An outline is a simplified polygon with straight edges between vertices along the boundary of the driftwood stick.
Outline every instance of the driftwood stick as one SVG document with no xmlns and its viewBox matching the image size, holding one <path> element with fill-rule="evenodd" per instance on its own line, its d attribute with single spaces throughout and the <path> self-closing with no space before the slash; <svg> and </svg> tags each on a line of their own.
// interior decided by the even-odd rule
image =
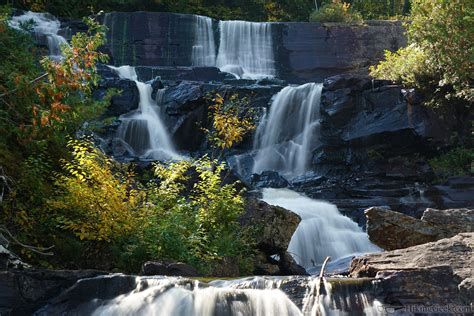
<svg viewBox="0 0 474 316">
<path fill-rule="evenodd" d="M 320 271 L 319 280 L 319 287 L 317 292 L 319 297 L 320 294 L 326 294 L 327 292 L 325 288 L 324 281 L 324 274 L 326 267 L 327 263 L 329 262 L 331 258 L 328 256 L 327 256 L 324 261 Z"/>
</svg>

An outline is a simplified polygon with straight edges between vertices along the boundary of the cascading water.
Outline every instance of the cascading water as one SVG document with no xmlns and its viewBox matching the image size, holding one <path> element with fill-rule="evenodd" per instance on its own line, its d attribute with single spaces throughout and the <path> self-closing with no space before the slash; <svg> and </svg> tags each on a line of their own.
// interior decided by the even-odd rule
<svg viewBox="0 0 474 316">
<path fill-rule="evenodd" d="M 151 97 L 152 91 L 151 85 L 139 81 L 134 68 L 130 66 L 124 66 L 118 67 L 108 66 L 112 69 L 122 78 L 135 81 L 139 92 L 140 101 L 138 110 L 133 112 L 122 115 L 120 119 L 122 122 L 117 133 L 118 139 L 122 140 L 125 144 L 124 145 L 136 155 L 146 159 L 166 160 L 171 159 L 182 159 L 175 150 L 170 137 L 159 115 L 159 109 L 156 103 Z"/>
<path fill-rule="evenodd" d="M 61 45 L 66 45 L 68 44 L 65 38 L 59 35 L 58 34 L 61 25 L 58 19 L 51 15 L 47 13 L 41 13 L 29 11 L 22 15 L 12 17 L 10 22 L 10 26 L 17 29 L 22 29 L 22 25 L 24 25 L 33 20 L 32 28 L 34 32 L 37 39 L 44 37 L 46 38 L 49 51 L 49 55 L 54 58 L 61 58 Z"/>
<path fill-rule="evenodd" d="M 322 84 L 309 83 L 298 86 L 287 86 L 277 93 L 271 105 L 270 112 L 264 116 L 257 129 L 256 134 L 254 148 L 257 152 L 253 169 L 253 173 L 260 173 L 267 170 L 277 171 L 290 178 L 302 174 L 307 170 L 312 150 L 317 144 L 319 137 L 319 110 Z"/>
<path fill-rule="evenodd" d="M 256 79 L 268 77 L 272 77 L 276 75 L 271 28 L 271 23 L 263 23 L 240 21 L 221 21 L 219 25 L 220 35 L 220 41 L 216 65 L 223 71 L 233 73 L 237 78 L 250 79 Z"/>
<path fill-rule="evenodd" d="M 339 260 L 356 255 L 380 251 L 380 249 L 369 241 L 367 234 L 363 232 L 359 226 L 349 218 L 340 213 L 335 205 L 325 202 L 311 199 L 293 191 L 286 189 L 267 189 L 263 189 L 263 196 L 262 200 L 272 205 L 283 207 L 292 211 L 300 216 L 302 220 L 291 239 L 288 250 L 293 256 L 296 262 L 302 266 L 309 272 L 317 272 L 317 268 L 324 260 L 326 256 L 330 256 L 333 262 Z"/>
<path fill-rule="evenodd" d="M 374 289 L 370 280 L 357 284 L 336 280 L 324 281 L 327 294 L 321 294 L 316 290 L 320 279 L 312 277 L 253 277 L 228 281 L 220 280 L 205 283 L 191 279 L 172 277 L 135 277 L 119 275 L 110 275 L 81 280 L 61 296 L 38 311 L 35 315 L 83 315 L 106 316 L 110 315 L 209 316 L 290 316 L 347 315 L 347 313 L 376 315 L 378 302 L 373 298 L 372 290 Z M 70 297 L 74 298 L 74 302 L 70 303 Z"/>
<path fill-rule="evenodd" d="M 203 16 L 196 15 L 195 18 L 196 23 L 195 30 L 195 37 L 194 44 L 192 50 L 192 58 L 193 66 L 216 66 L 216 47 L 214 38 L 213 21 L 211 18 Z"/>
</svg>

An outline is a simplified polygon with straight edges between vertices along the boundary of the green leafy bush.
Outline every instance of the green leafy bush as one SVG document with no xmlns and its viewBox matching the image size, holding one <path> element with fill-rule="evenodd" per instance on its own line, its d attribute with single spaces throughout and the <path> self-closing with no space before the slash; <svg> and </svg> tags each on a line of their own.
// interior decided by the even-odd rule
<svg viewBox="0 0 474 316">
<path fill-rule="evenodd" d="M 251 272 L 252 249 L 253 243 L 249 232 L 241 229 L 238 222 L 238 218 L 244 211 L 243 199 L 236 189 L 235 184 L 222 185 L 221 175 L 224 171 L 224 165 L 205 157 L 193 162 L 183 161 L 167 164 L 155 164 L 155 174 L 160 179 L 159 183 L 151 182 L 148 191 L 148 206 L 150 210 L 144 221 L 135 241 L 128 241 L 125 246 L 129 258 L 168 259 L 183 261 L 195 265 L 202 273 L 211 274 L 224 258 L 230 258 L 239 265 L 241 274 Z M 189 189 L 190 174 L 196 174 L 198 181 Z M 135 263 L 141 260 L 132 259 Z"/>
<path fill-rule="evenodd" d="M 422 77 L 429 76 L 431 67 L 425 52 L 417 46 L 412 44 L 412 45 L 402 48 L 395 52 L 385 51 L 385 60 L 380 62 L 378 65 L 370 67 L 370 75 L 377 78 L 382 79 L 391 80 L 398 83 L 403 83 L 409 86 L 417 87 Z"/>
<path fill-rule="evenodd" d="M 469 174 L 474 172 L 474 149 L 463 148 L 461 147 L 452 150 L 448 152 L 430 160 L 429 162 L 436 174 L 442 178 L 450 176 L 461 175 Z"/>
<path fill-rule="evenodd" d="M 390 79 L 401 82 L 406 85 L 420 88 L 430 98 L 427 102 L 428 105 L 437 106 L 444 105 L 456 100 L 466 103 L 474 102 L 473 74 L 474 46 L 474 33 L 472 29 L 474 18 L 474 2 L 469 0 L 444 1 L 438 0 L 413 0 L 412 5 L 411 23 L 407 24 L 408 34 L 410 46 L 402 49 L 395 53 L 387 53 L 385 61 L 381 62 L 378 67 L 372 68 L 371 73 L 376 78 Z"/>
<path fill-rule="evenodd" d="M 315 10 L 310 16 L 310 21 L 315 22 L 330 22 L 353 23 L 360 23 L 363 21 L 362 17 L 360 13 L 356 11 L 351 9 L 351 5 L 349 3 L 339 0 L 333 0 L 332 3 L 326 4 L 322 6 L 319 10 Z"/>
</svg>

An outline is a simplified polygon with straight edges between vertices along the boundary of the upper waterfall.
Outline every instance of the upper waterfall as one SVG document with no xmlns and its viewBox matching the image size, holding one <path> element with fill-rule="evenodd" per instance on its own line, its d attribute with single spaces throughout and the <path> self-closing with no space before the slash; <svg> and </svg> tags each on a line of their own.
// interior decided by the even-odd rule
<svg viewBox="0 0 474 316">
<path fill-rule="evenodd" d="M 46 38 L 49 51 L 49 55 L 54 58 L 59 58 L 61 55 L 61 45 L 67 45 L 67 42 L 65 38 L 58 34 L 61 26 L 60 22 L 57 18 L 52 15 L 45 13 L 33 12 L 29 11 L 24 14 L 12 17 L 10 22 L 10 26 L 17 29 L 22 29 L 22 25 L 25 25 L 31 21 L 33 22 L 32 28 L 37 38 L 38 39 L 43 36 Z"/>
<path fill-rule="evenodd" d="M 255 137 L 254 149 L 258 150 L 253 169 L 253 173 L 259 173 L 268 170 L 277 171 L 289 177 L 300 175 L 307 170 L 311 156 L 311 151 L 317 143 L 319 138 L 319 110 L 322 84 L 309 83 L 298 86 L 288 86 L 282 89 L 274 98 L 271 105 L 270 112 L 264 116 L 257 129 Z"/>
<path fill-rule="evenodd" d="M 220 41 L 216 65 L 223 71 L 233 73 L 237 78 L 251 79 L 255 79 L 267 77 L 272 77 L 276 75 L 274 55 L 274 50 L 270 23 L 263 23 L 240 21 L 221 21 L 219 25 L 220 35 Z"/>
<path fill-rule="evenodd" d="M 110 66 L 121 78 L 135 81 L 139 92 L 140 101 L 138 110 L 133 112 L 122 115 L 120 118 L 122 122 L 117 132 L 118 138 L 125 142 L 125 144 L 136 155 L 144 158 L 161 159 L 179 159 L 181 158 L 175 150 L 170 136 L 165 126 L 160 117 L 158 108 L 156 102 L 151 98 L 152 90 L 151 85 L 139 81 L 135 69 L 129 66 L 116 67 Z"/>
<path fill-rule="evenodd" d="M 216 66 L 216 47 L 214 38 L 213 21 L 210 17 L 196 15 L 195 18 L 196 23 L 195 30 L 195 35 L 194 44 L 192 48 L 192 60 L 193 66 Z"/>
</svg>

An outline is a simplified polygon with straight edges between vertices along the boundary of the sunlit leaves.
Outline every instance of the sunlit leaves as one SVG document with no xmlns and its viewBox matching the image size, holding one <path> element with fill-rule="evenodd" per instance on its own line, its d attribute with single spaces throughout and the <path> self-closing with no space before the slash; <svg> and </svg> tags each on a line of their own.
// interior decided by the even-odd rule
<svg viewBox="0 0 474 316">
<path fill-rule="evenodd" d="M 228 149 L 243 141 L 244 137 L 251 131 L 255 129 L 255 126 L 253 118 L 253 112 L 248 109 L 248 100 L 245 98 L 239 99 L 237 95 L 231 95 L 227 101 L 220 94 L 216 94 L 212 104 L 209 107 L 211 113 L 212 125 L 212 130 L 207 130 L 209 140 L 213 145 L 221 150 Z"/>
<path fill-rule="evenodd" d="M 71 231 L 82 240 L 112 241 L 118 237 L 128 234 L 138 225 L 144 210 L 142 203 L 145 197 L 145 192 L 135 189 L 134 174 L 123 166 L 114 162 L 94 147 L 92 143 L 85 141 L 69 140 L 68 145 L 72 154 L 72 159 L 63 161 L 65 174 L 57 178 L 56 185 L 62 193 L 49 201 L 49 206 L 54 212 L 59 214 L 56 219 L 64 229 Z"/>
</svg>

